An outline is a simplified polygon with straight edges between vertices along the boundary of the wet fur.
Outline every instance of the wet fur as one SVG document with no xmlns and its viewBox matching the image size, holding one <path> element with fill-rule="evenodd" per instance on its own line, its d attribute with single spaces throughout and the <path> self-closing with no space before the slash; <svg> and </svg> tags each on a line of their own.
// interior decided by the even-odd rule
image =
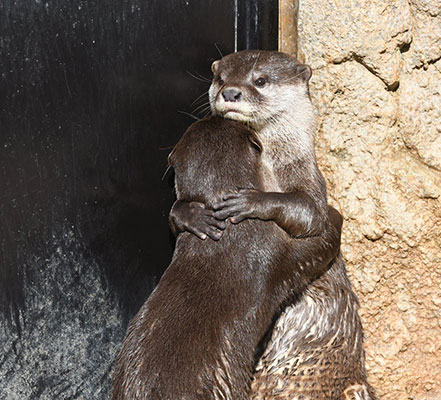
<svg viewBox="0 0 441 400">
<path fill-rule="evenodd" d="M 291 305 L 285 309 L 277 321 L 264 353 L 256 366 L 250 399 L 274 399 L 337 400 L 344 399 L 375 400 L 375 395 L 366 378 L 362 327 L 358 312 L 358 300 L 347 277 L 344 259 L 339 255 L 328 272 L 309 286 L 305 293 Z M 243 115 L 232 114 L 232 118 L 239 120 L 253 127 L 263 146 L 262 160 L 268 170 L 267 177 L 282 192 L 305 191 L 317 202 L 317 211 L 325 222 L 326 196 L 325 182 L 317 164 L 314 149 L 314 139 L 315 125 L 313 108 L 309 96 L 307 69 L 290 56 L 282 53 L 257 51 L 243 51 L 225 57 L 213 65 L 214 79 L 209 92 L 211 106 L 214 114 L 226 115 L 229 106 L 243 111 Z M 243 94 L 242 104 L 226 104 L 220 96 L 223 89 L 231 87 L 239 88 Z M 263 89 L 256 88 L 253 82 L 259 76 L 268 77 L 268 85 Z M 219 76 L 224 84 L 218 85 Z"/>
<path fill-rule="evenodd" d="M 293 239 L 272 221 L 246 220 L 236 226 L 229 223 L 220 241 L 202 240 L 189 233 L 183 233 L 178 236 L 172 261 L 155 290 L 130 324 L 127 335 L 117 360 L 114 378 L 113 400 L 131 399 L 192 400 L 228 399 L 235 400 L 248 399 L 251 382 L 255 351 L 283 302 L 292 297 L 293 292 L 300 293 L 311 281 L 322 273 L 332 256 L 321 266 L 317 266 L 311 258 L 311 253 L 316 255 L 318 246 L 328 249 L 335 247 L 335 238 L 332 246 L 321 238 Z M 243 124 L 213 117 L 191 125 L 170 156 L 170 163 L 175 168 L 177 199 L 188 201 L 200 201 L 212 207 L 225 191 L 245 187 L 262 189 L 264 166 L 261 161 L 260 143 Z"/>
</svg>

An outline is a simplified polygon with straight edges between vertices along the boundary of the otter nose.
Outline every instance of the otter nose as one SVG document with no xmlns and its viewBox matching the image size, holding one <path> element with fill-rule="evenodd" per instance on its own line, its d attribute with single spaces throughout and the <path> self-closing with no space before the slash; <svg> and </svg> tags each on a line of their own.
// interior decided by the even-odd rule
<svg viewBox="0 0 441 400">
<path fill-rule="evenodd" d="M 233 102 L 240 101 L 242 96 L 242 94 L 240 90 L 233 88 L 229 89 L 227 89 L 222 92 L 222 95 L 225 101 L 228 102 Z"/>
</svg>

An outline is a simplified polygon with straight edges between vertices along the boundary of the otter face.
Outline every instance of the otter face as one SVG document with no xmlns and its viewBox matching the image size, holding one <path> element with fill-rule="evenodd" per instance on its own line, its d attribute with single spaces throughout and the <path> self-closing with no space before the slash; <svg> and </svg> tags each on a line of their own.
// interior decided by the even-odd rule
<svg viewBox="0 0 441 400">
<path fill-rule="evenodd" d="M 211 109 L 214 115 L 220 115 L 226 118 L 245 122 L 255 128 L 260 128 L 269 123 L 277 121 L 281 115 L 288 113 L 294 108 L 304 106 L 305 102 L 309 102 L 309 95 L 308 82 L 311 76 L 311 70 L 309 66 L 301 64 L 287 54 L 274 51 L 242 51 L 225 56 L 212 64 L 213 80 L 209 90 L 209 97 Z"/>
</svg>

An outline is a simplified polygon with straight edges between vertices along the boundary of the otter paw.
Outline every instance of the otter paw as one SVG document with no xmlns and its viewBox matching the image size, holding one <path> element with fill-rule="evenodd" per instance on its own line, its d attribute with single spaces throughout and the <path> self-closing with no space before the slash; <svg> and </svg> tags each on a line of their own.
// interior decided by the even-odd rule
<svg viewBox="0 0 441 400">
<path fill-rule="evenodd" d="M 215 214 L 214 215 L 216 219 L 223 220 L 230 218 L 231 222 L 236 224 L 248 218 L 259 218 L 259 212 L 263 197 L 263 192 L 253 189 L 241 189 L 236 192 L 230 192 L 224 195 L 222 201 L 214 205 Z"/>
<path fill-rule="evenodd" d="M 215 218 L 213 210 L 206 209 L 204 203 L 194 202 L 181 202 L 175 206 L 174 206 L 170 214 L 170 217 L 180 232 L 187 231 L 194 234 L 201 239 L 204 240 L 208 237 L 216 241 L 220 239 L 226 226 L 225 222 Z"/>
</svg>

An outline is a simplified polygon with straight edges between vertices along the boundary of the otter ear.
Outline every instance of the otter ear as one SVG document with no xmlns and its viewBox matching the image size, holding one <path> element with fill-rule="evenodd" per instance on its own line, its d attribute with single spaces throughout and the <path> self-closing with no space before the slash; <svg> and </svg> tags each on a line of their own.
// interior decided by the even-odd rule
<svg viewBox="0 0 441 400">
<path fill-rule="evenodd" d="M 211 66 L 211 69 L 214 75 L 215 74 L 217 73 L 220 61 L 221 60 L 217 60 L 213 62 Z"/>
<path fill-rule="evenodd" d="M 262 153 L 263 149 L 263 146 L 261 142 L 257 137 L 257 136 L 251 133 L 251 134 L 248 135 L 248 139 L 251 144 L 252 148 L 256 150 L 258 153 Z"/>
<path fill-rule="evenodd" d="M 312 70 L 308 65 L 302 64 L 300 64 L 296 66 L 296 76 L 300 77 L 306 82 L 308 82 L 312 75 Z"/>
</svg>

